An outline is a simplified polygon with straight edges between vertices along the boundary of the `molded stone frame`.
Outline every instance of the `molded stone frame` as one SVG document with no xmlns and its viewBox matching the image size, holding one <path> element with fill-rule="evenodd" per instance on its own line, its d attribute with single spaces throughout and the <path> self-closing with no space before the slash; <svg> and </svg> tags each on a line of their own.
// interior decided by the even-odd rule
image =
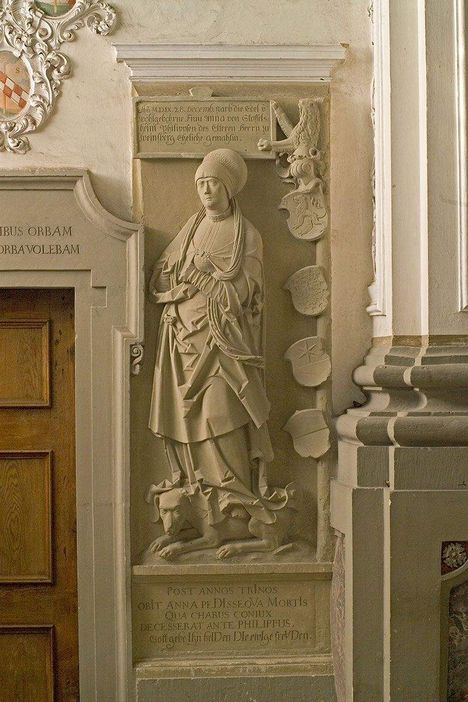
<svg viewBox="0 0 468 702">
<path fill-rule="evenodd" d="M 231 98 L 247 95 L 268 99 L 282 93 L 282 86 L 286 86 L 284 108 L 289 109 L 291 101 L 310 95 L 310 88 L 324 87 L 331 81 L 331 70 L 345 58 L 345 48 L 337 46 L 255 46 L 144 45 L 116 44 L 117 60 L 127 63 L 136 96 L 190 94 L 192 89 L 203 90 L 211 89 L 218 98 L 225 95 Z M 334 700 L 331 654 L 288 656 L 262 655 L 260 648 L 256 655 L 226 656 L 220 647 L 219 656 L 209 658 L 194 652 L 167 660 L 153 657 L 149 654 L 135 664 L 136 696 L 141 702 L 152 699 L 185 699 L 187 695 L 214 701 L 224 697 L 241 700 L 253 698 L 259 701 L 284 698 L 284 693 L 297 700 L 312 696 L 318 700 Z M 321 578 L 329 581 L 331 574 L 331 559 L 328 498 L 329 476 L 325 462 L 319 462 L 317 469 L 317 490 L 322 527 L 317 526 L 320 557 L 319 562 L 293 564 L 275 563 L 233 564 L 215 564 L 135 565 L 133 569 L 135 595 L 138 587 L 167 581 L 168 577 L 177 582 L 190 583 L 194 575 L 203 573 L 203 578 L 210 582 L 215 575 L 222 583 L 233 577 L 236 582 L 247 582 L 253 577 L 280 579 L 285 583 L 297 580 L 300 570 L 309 573 L 312 581 Z M 157 207 L 157 198 L 145 212 L 148 233 L 170 231 L 171 227 L 166 223 Z M 137 558 L 146 528 L 141 522 L 136 508 L 132 520 L 134 554 Z M 133 441 L 139 441 L 138 433 L 146 416 L 146 402 L 135 402 Z M 153 359 L 149 357 L 140 377 L 135 380 L 135 392 L 144 392 Z M 134 466 L 133 479 L 135 499 L 141 504 L 143 487 L 147 481 L 138 479 L 138 466 Z M 142 443 L 138 448 L 146 470 L 155 456 Z M 322 251 L 309 261 L 328 267 L 328 254 Z M 319 606 L 320 615 L 328 620 L 328 606 Z M 136 192 L 140 191 L 142 174 L 137 171 Z M 284 436 L 290 447 L 291 454 L 297 458 L 290 437 Z M 283 216 L 283 234 L 292 239 Z M 148 349 L 153 346 L 152 329 L 147 340 Z M 294 313 L 293 303 L 285 293 L 290 311 Z M 274 187 L 277 176 L 272 167 L 271 179 Z M 286 367 L 290 382 L 295 383 L 291 370 Z M 314 91 L 323 96 L 326 90 L 318 89 Z M 274 203 L 275 210 L 281 200 L 279 196 Z M 187 173 L 189 165 L 180 163 Z M 135 206 L 141 212 L 141 202 Z M 135 623 L 135 635 L 140 630 Z"/>
<path fill-rule="evenodd" d="M 86 246 L 85 254 L 76 257 L 0 255 L 1 286 L 15 288 L 73 288 L 75 292 L 76 366 L 76 438 L 80 698 L 89 702 L 123 702 L 131 698 L 129 691 L 131 684 L 129 595 L 128 528 L 129 442 L 128 430 L 130 367 L 130 345 L 142 340 L 142 229 L 137 225 L 118 219 L 102 208 L 93 191 L 89 174 L 85 171 L 42 172 L 31 175 L 20 171 L 0 176 L 0 197 L 4 222 L 12 223 L 27 215 L 13 211 L 10 204 L 18 203 L 18 191 L 24 192 L 24 203 L 35 202 L 35 224 L 50 214 L 51 203 L 55 200 L 68 219 L 78 223 L 80 237 Z"/>
</svg>

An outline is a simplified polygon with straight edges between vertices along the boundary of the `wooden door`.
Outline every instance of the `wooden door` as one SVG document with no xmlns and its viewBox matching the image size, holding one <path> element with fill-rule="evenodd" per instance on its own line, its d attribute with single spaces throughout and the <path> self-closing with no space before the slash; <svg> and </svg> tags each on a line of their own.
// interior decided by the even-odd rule
<svg viewBox="0 0 468 702">
<path fill-rule="evenodd" d="M 74 299 L 72 290 L 18 290 L 0 289 L 0 702 L 75 702 L 79 699 L 78 684 L 78 648 L 77 603 L 74 381 Z"/>
</svg>

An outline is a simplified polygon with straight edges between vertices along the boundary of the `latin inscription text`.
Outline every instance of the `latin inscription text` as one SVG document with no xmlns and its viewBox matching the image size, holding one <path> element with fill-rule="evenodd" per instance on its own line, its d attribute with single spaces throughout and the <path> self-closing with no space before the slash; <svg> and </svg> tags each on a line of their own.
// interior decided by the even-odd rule
<svg viewBox="0 0 468 702">
<path fill-rule="evenodd" d="M 11 256 L 36 255 L 43 255 L 60 256 L 64 255 L 74 256 L 82 254 L 81 245 L 72 241 L 74 234 L 73 227 L 69 225 L 20 224 L 0 224 L 0 255 Z"/>
<path fill-rule="evenodd" d="M 192 649 L 215 653 L 220 647 L 223 651 L 266 650 L 289 650 L 317 652 L 320 647 L 316 638 L 315 624 L 316 588 L 323 588 L 324 583 L 296 582 L 292 583 L 254 582 L 247 584 L 198 584 L 189 585 L 138 584 L 135 588 L 134 606 L 136 619 L 135 638 L 137 647 L 142 655 L 167 655 Z"/>
</svg>

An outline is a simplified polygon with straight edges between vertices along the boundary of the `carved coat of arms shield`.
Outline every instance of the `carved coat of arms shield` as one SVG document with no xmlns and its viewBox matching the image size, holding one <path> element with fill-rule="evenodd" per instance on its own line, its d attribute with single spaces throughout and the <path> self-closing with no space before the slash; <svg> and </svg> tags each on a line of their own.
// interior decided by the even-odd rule
<svg viewBox="0 0 468 702">
<path fill-rule="evenodd" d="M 289 193 L 284 196 L 280 204 L 279 209 L 287 210 L 289 214 L 287 222 L 291 233 L 298 239 L 306 240 L 310 241 L 318 239 L 324 234 L 328 225 L 328 215 L 325 200 L 320 185 L 316 185 L 315 187 L 307 190 L 296 190 Z"/>
</svg>

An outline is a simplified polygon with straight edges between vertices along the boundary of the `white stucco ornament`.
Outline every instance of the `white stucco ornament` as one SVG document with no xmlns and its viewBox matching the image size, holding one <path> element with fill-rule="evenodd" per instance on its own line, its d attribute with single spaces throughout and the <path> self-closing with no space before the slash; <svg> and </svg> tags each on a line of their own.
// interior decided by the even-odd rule
<svg viewBox="0 0 468 702">
<path fill-rule="evenodd" d="M 286 431 L 290 434 L 293 440 L 295 450 L 303 457 L 308 457 L 319 458 L 327 452 L 330 448 L 329 437 L 329 430 L 322 411 L 317 409 L 298 410 L 292 415 L 283 428 Z"/>
<path fill-rule="evenodd" d="M 29 141 L 25 135 L 38 129 L 50 115 L 60 91 L 62 81 L 70 76 L 71 70 L 69 59 L 58 50 L 63 42 L 74 40 L 76 30 L 85 25 L 96 34 L 104 35 L 110 32 L 115 24 L 116 14 L 112 7 L 102 0 L 52 0 L 45 2 L 38 0 L 3 0 L 0 10 L 0 150 L 23 154 L 30 148 Z"/>
<path fill-rule="evenodd" d="M 323 342 L 319 337 L 309 337 L 299 340 L 290 346 L 286 352 L 284 358 L 290 362 L 295 380 L 300 384 L 307 387 L 317 387 L 327 380 L 331 372 L 331 364 L 329 355 L 324 351 Z"/>
</svg>

